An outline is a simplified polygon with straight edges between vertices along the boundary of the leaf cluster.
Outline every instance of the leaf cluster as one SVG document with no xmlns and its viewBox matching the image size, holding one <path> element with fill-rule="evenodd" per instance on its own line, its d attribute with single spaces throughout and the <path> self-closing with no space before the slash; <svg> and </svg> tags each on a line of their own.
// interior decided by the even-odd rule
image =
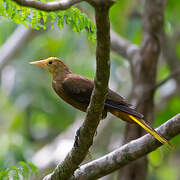
<svg viewBox="0 0 180 180">
<path fill-rule="evenodd" d="M 84 13 L 81 12 L 78 8 L 72 7 L 67 10 L 61 11 L 47 12 L 35 9 L 34 8 L 24 7 L 17 4 L 11 0 L 0 0 L 0 15 L 6 18 L 9 18 L 18 24 L 22 23 L 25 27 L 29 28 L 29 27 L 33 28 L 37 30 L 43 29 L 45 30 L 49 26 L 52 30 L 56 22 L 59 29 L 61 29 L 64 27 L 64 24 L 68 24 L 71 25 L 73 31 L 78 33 L 82 32 L 87 31 L 88 35 L 88 38 L 93 41 L 96 37 L 96 29 L 95 25 L 91 19 Z"/>
<path fill-rule="evenodd" d="M 7 169 L 3 171 L 0 171 L 0 180 L 7 180 L 11 179 L 13 180 L 28 179 L 32 173 L 36 176 L 38 175 L 38 170 L 36 166 L 31 162 L 28 162 L 20 161 L 18 165 L 19 166 L 11 166 Z"/>
</svg>

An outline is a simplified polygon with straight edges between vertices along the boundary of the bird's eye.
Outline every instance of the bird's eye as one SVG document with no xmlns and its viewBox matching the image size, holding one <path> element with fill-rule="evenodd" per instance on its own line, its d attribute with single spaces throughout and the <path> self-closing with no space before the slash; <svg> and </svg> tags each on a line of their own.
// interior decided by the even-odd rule
<svg viewBox="0 0 180 180">
<path fill-rule="evenodd" d="M 50 64 L 52 64 L 52 61 L 47 62 Z"/>
</svg>

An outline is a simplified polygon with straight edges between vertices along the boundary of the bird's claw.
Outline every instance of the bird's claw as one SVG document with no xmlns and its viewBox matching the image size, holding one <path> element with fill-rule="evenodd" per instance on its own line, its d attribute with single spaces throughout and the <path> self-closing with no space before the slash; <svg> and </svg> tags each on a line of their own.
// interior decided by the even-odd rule
<svg viewBox="0 0 180 180">
<path fill-rule="evenodd" d="M 103 111 L 101 116 L 101 120 L 104 120 L 107 116 L 107 110 L 103 109 L 105 110 Z"/>
<path fill-rule="evenodd" d="M 79 128 L 78 129 L 76 132 L 74 146 L 76 150 L 79 146 L 79 142 L 78 144 L 80 133 L 80 131 L 81 127 Z"/>
</svg>

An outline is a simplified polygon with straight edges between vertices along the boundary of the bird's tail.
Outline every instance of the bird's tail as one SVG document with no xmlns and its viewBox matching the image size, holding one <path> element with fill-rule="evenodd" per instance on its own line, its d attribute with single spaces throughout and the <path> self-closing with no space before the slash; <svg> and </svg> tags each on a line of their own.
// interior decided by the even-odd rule
<svg viewBox="0 0 180 180">
<path fill-rule="evenodd" d="M 137 118 L 131 115 L 128 115 L 133 121 L 139 125 L 150 134 L 160 142 L 163 144 L 168 144 L 172 149 L 173 147 L 173 145 L 171 143 L 158 133 L 145 122 L 144 120 L 140 119 Z"/>
</svg>

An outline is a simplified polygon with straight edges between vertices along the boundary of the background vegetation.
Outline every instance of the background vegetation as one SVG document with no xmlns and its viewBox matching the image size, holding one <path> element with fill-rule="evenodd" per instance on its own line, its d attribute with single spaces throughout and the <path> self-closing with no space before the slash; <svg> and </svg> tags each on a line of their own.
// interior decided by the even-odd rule
<svg viewBox="0 0 180 180">
<path fill-rule="evenodd" d="M 49 73 L 42 69 L 29 65 L 28 62 L 43 59 L 52 56 L 60 57 L 71 68 L 73 72 L 79 74 L 92 78 L 94 77 L 95 67 L 95 42 L 88 40 L 88 33 L 74 33 L 72 25 L 64 25 L 63 29 L 59 30 L 59 24 L 55 23 L 53 30 L 47 21 L 47 29 L 41 29 L 40 31 L 30 30 L 27 40 L 18 42 L 22 45 L 4 65 L 3 60 L 4 51 L 9 49 L 11 44 L 4 50 L 3 47 L 10 39 L 17 29 L 25 29 L 22 25 L 18 25 L 11 20 L 0 15 L 0 43 L 1 47 L 0 52 L 0 118 L 0 171 L 4 170 L 8 167 L 16 164 L 20 161 L 32 161 L 34 154 L 49 143 L 50 143 L 60 134 L 65 133 L 70 125 L 79 119 L 83 119 L 84 113 L 78 111 L 61 101 L 51 88 L 51 79 Z M 138 0 L 134 1 L 126 0 L 121 0 L 112 7 L 110 12 L 111 24 L 112 29 L 122 36 L 134 43 L 139 45 L 142 35 L 142 17 L 143 1 Z M 171 141 L 175 145 L 175 149 L 171 151 L 163 147 L 154 152 L 149 154 L 149 169 L 148 180 L 176 180 L 180 179 L 180 174 L 179 170 L 180 164 L 180 137 L 178 136 Z M 154 127 L 158 126 L 179 112 L 180 106 L 180 85 L 172 78 L 160 88 L 156 94 L 156 120 L 154 123 Z M 120 146 L 122 142 L 124 129 L 124 123 L 115 118 L 110 118 L 104 131 L 107 133 L 98 133 L 97 140 L 99 135 L 102 143 L 96 143 L 92 149 L 91 156 L 93 159 L 101 156 Z M 122 95 L 128 98 L 132 85 L 131 84 L 129 64 L 127 60 L 112 52 L 111 57 L 111 72 L 110 87 L 118 92 Z M 165 13 L 165 30 L 171 40 L 175 45 L 175 51 L 173 55 L 177 56 L 178 62 L 180 64 L 180 32 L 179 28 L 180 8 L 180 2 L 174 0 L 168 1 Z M 170 75 L 170 67 L 162 54 L 158 69 L 158 77 L 157 81 L 163 80 Z M 91 7 L 86 4 L 82 4 L 83 11 L 88 12 L 88 16 L 93 17 L 93 11 Z M 116 179 L 117 173 L 115 173 L 108 179 Z M 21 35 L 16 34 L 14 41 Z M 89 36 L 91 40 L 95 37 Z M 35 165 L 39 166 L 35 161 Z"/>
</svg>

